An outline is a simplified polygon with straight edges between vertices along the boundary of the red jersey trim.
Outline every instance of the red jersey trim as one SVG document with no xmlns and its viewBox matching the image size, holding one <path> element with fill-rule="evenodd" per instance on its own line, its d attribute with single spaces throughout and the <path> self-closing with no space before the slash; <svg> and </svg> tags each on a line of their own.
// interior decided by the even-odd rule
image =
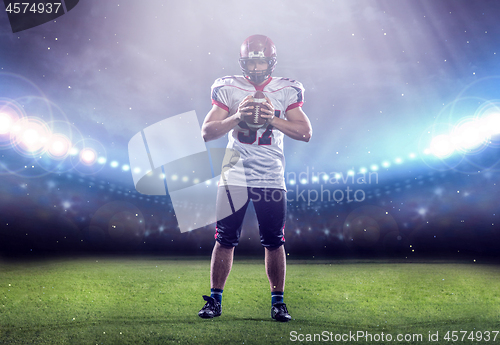
<svg viewBox="0 0 500 345">
<path fill-rule="evenodd" d="M 212 99 L 212 105 L 215 105 L 229 112 L 229 108 L 224 104 L 218 101 Z"/>
<path fill-rule="evenodd" d="M 303 102 L 297 102 L 293 104 L 292 104 L 287 107 L 286 111 L 288 111 L 295 108 L 300 107 L 303 105 Z"/>
</svg>

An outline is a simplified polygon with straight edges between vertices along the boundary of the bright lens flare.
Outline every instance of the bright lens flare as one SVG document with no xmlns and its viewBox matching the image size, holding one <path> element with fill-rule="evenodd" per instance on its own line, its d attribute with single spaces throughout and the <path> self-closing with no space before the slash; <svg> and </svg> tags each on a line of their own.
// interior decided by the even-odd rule
<svg viewBox="0 0 500 345">
<path fill-rule="evenodd" d="M 481 122 L 481 126 L 484 130 L 486 134 L 490 136 L 494 136 L 500 134 L 500 114 L 496 113 L 495 113 L 481 119 L 480 122 Z"/>
<path fill-rule="evenodd" d="M 454 146 L 451 139 L 449 135 L 448 135 L 442 134 L 444 135 L 439 135 L 433 138 L 430 144 L 430 152 L 434 155 L 440 158 L 444 158 L 449 156 L 455 151 Z"/>
<path fill-rule="evenodd" d="M 489 137 L 486 132 L 486 128 L 481 125 L 480 121 L 474 120 L 470 120 L 472 121 L 467 121 L 457 126 L 453 132 L 452 141 L 456 148 L 467 152 L 478 148 L 486 144 L 489 139 Z"/>
<path fill-rule="evenodd" d="M 96 162 L 97 158 L 97 154 L 94 149 L 88 148 L 84 148 L 80 153 L 80 159 L 83 164 L 88 165 L 92 165 Z"/>
<path fill-rule="evenodd" d="M 4 135 L 10 133 L 11 130 L 14 122 L 11 116 L 10 116 L 6 113 L 0 113 L 0 135 Z"/>
<path fill-rule="evenodd" d="M 22 107 L 14 101 L 7 100 L 0 97 L 0 148 L 11 147 L 15 147 L 16 143 L 13 137 L 14 132 L 16 127 L 16 123 L 19 123 L 21 118 L 24 118 L 24 113 Z"/>
<path fill-rule="evenodd" d="M 63 159 L 67 157 L 70 151 L 71 147 L 71 143 L 69 139 L 65 135 L 59 134 L 54 134 L 50 139 L 47 147 L 47 151 L 50 157 L 54 159 Z"/>
<path fill-rule="evenodd" d="M 11 139 L 21 153 L 28 154 L 38 154 L 44 151 L 51 135 L 50 131 L 46 125 L 42 120 L 31 118 L 27 119 L 25 118 L 16 122 L 11 129 Z"/>
<path fill-rule="evenodd" d="M 39 133 L 34 129 L 30 128 L 25 130 L 22 134 L 21 143 L 25 145 L 30 151 L 36 151 L 38 145 L 41 140 Z"/>
</svg>

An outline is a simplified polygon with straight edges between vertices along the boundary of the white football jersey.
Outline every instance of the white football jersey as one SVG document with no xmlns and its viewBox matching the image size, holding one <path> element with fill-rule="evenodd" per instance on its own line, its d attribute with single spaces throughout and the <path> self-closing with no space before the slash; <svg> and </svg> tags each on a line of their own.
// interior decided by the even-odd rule
<svg viewBox="0 0 500 345">
<path fill-rule="evenodd" d="M 277 188 L 286 189 L 284 177 L 285 161 L 283 146 L 284 134 L 270 125 L 264 126 L 256 131 L 252 130 L 242 121 L 228 133 L 228 143 L 227 148 L 238 151 L 241 164 L 234 165 L 222 175 L 220 183 L 242 186 L 265 188 Z M 212 86 L 212 103 L 229 112 L 229 116 L 237 112 L 240 103 L 247 95 L 252 95 L 258 90 L 262 91 L 271 101 L 275 109 L 275 116 L 286 120 L 286 112 L 291 109 L 302 106 L 304 89 L 301 83 L 287 78 L 273 77 L 261 85 L 255 86 L 242 76 L 227 76 L 216 80 Z M 227 158 L 223 161 L 230 162 Z"/>
</svg>

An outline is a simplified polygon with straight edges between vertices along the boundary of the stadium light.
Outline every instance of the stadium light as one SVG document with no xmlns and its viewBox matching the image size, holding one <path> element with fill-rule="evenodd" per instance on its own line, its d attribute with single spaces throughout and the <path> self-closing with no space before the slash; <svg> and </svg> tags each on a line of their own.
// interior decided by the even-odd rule
<svg viewBox="0 0 500 345">
<path fill-rule="evenodd" d="M 454 146 L 451 139 L 449 135 L 445 134 L 437 136 L 433 138 L 430 144 L 429 151 L 435 156 L 440 158 L 444 158 L 450 156 L 455 150 Z"/>
<path fill-rule="evenodd" d="M 468 151 L 476 149 L 486 144 L 490 137 L 487 134 L 487 129 L 481 125 L 480 121 L 474 120 L 466 120 L 466 121 L 456 126 L 451 137 L 451 140 L 454 145 L 456 149 L 459 149 L 463 151 Z"/>
<path fill-rule="evenodd" d="M 35 129 L 31 128 L 26 128 L 28 129 L 24 130 L 20 136 L 21 138 L 21 144 L 22 144 L 30 151 L 36 151 L 37 148 L 40 147 L 40 143 L 41 139 L 39 134 Z"/>
<path fill-rule="evenodd" d="M 96 162 L 97 158 L 97 153 L 91 148 L 85 148 L 81 150 L 80 155 L 80 160 L 83 164 L 88 165 L 92 165 Z"/>
<path fill-rule="evenodd" d="M 16 145 L 21 154 L 27 154 L 31 155 L 38 154 L 44 151 L 49 140 L 52 135 L 45 122 L 37 118 L 23 118 L 16 122 L 11 128 L 11 133 L 12 143 Z"/>
<path fill-rule="evenodd" d="M 480 125 L 484 133 L 489 136 L 492 136 L 500 134 L 500 114 L 498 113 L 488 115 L 480 120 Z"/>
<path fill-rule="evenodd" d="M 47 152 L 50 157 L 54 159 L 63 159 L 67 157 L 70 152 L 71 147 L 71 143 L 69 139 L 65 135 L 61 134 L 55 134 L 51 136 L 47 145 Z"/>
<path fill-rule="evenodd" d="M 0 135 L 4 135 L 10 133 L 11 130 L 14 122 L 12 118 L 9 114 L 5 113 L 0 113 Z"/>
</svg>

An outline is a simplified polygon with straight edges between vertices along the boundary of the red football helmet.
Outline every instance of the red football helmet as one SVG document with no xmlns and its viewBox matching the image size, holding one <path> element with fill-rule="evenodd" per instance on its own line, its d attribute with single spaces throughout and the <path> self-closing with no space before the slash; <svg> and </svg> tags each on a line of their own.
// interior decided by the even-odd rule
<svg viewBox="0 0 500 345">
<path fill-rule="evenodd" d="M 268 79 L 271 75 L 277 62 L 276 57 L 276 48 L 271 39 L 263 35 L 252 35 L 243 42 L 241 46 L 239 63 L 244 76 L 249 80 L 256 84 L 259 84 Z M 250 60 L 262 60 L 266 61 L 268 67 L 266 70 L 260 71 L 249 70 L 246 63 Z"/>
</svg>

